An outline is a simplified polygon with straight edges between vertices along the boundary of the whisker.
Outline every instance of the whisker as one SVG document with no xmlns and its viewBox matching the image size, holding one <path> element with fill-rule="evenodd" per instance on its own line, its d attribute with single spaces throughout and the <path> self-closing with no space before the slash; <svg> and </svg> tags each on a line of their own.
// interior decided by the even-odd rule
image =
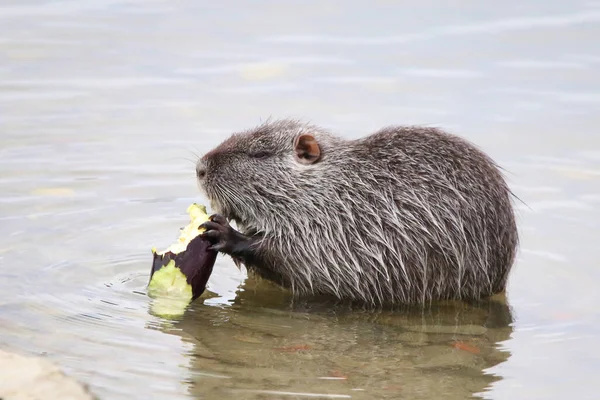
<svg viewBox="0 0 600 400">
<path fill-rule="evenodd" d="M 201 157 L 201 152 L 197 147 L 196 149 L 195 145 L 193 149 L 189 149 L 188 147 L 188 151 L 197 159 L 200 159 Z"/>
<path fill-rule="evenodd" d="M 187 161 L 191 163 L 195 166 L 197 163 L 198 162 L 191 159 L 184 157 L 180 158 L 185 161 Z"/>
</svg>

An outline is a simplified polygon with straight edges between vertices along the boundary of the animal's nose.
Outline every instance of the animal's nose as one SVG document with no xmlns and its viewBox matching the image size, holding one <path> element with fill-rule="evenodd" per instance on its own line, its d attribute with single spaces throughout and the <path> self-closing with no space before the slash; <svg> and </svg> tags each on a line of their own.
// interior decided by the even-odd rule
<svg viewBox="0 0 600 400">
<path fill-rule="evenodd" d="M 199 161 L 196 167 L 196 174 L 199 180 L 200 179 L 204 179 L 206 175 L 206 166 L 203 161 Z"/>
</svg>

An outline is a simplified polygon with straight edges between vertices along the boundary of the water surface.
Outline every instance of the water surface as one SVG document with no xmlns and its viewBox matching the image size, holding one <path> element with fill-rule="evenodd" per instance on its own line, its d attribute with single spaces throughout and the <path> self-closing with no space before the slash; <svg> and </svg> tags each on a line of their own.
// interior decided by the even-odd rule
<svg viewBox="0 0 600 400">
<path fill-rule="evenodd" d="M 0 7 L 0 345 L 4 348 L 50 358 L 104 399 L 223 399 L 349 398 L 354 399 L 463 399 L 473 395 L 494 399 L 597 399 L 600 364 L 600 283 L 598 239 L 600 232 L 600 46 L 600 3 L 594 1 L 544 2 L 529 0 L 498 3 L 463 1 L 451 6 L 441 1 L 399 2 L 288 1 L 222 2 L 110 0 L 36 1 L 5 0 Z M 307 118 L 351 139 L 389 124 L 420 124 L 442 127 L 476 142 L 506 169 L 509 182 L 523 202 L 518 204 L 522 245 L 506 297 L 475 304 L 442 304 L 423 310 L 371 313 L 313 300 L 297 302 L 277 288 L 248 279 L 228 258 L 220 257 L 209 285 L 210 293 L 177 321 L 153 315 L 150 301 L 144 293 L 151 261 L 150 247 L 169 245 L 185 222 L 185 209 L 191 201 L 204 202 L 194 180 L 194 160 L 233 131 L 253 126 L 270 116 Z"/>
</svg>

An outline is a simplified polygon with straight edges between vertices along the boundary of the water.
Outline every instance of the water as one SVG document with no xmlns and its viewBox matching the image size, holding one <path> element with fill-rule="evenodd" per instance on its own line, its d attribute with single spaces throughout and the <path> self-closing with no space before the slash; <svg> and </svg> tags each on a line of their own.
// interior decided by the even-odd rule
<svg viewBox="0 0 600 400">
<path fill-rule="evenodd" d="M 102 399 L 286 399 L 290 398 L 413 399 L 482 397 L 493 399 L 596 399 L 600 366 L 600 283 L 596 239 L 600 233 L 600 75 L 600 1 L 511 1 L 503 3 L 464 1 L 459 5 L 429 0 L 414 2 L 219 2 L 114 0 L 40 1 L 4 0 L 0 6 L 0 343 L 6 349 L 47 357 L 84 382 Z M 444 304 L 430 309 L 372 314 L 314 301 L 294 302 L 278 288 L 248 280 L 225 256 L 218 259 L 207 296 L 178 321 L 153 316 L 145 291 L 151 260 L 150 248 L 168 246 L 185 220 L 185 209 L 191 201 L 202 201 L 194 179 L 193 160 L 233 131 L 255 125 L 269 116 L 304 117 L 352 138 L 389 124 L 412 123 L 441 126 L 476 142 L 507 169 L 510 186 L 525 203 L 518 208 L 522 245 L 506 297 L 474 305 Z"/>
</svg>

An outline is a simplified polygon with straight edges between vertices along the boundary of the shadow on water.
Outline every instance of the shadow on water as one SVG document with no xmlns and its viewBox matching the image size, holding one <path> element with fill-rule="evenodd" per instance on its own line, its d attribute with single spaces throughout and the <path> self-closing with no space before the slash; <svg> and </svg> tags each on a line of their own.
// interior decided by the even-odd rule
<svg viewBox="0 0 600 400">
<path fill-rule="evenodd" d="M 192 304 L 181 318 L 164 322 L 158 329 L 168 334 L 177 335 L 193 345 L 189 391 L 195 398 L 241 398 L 248 399 L 271 398 L 433 399 L 462 399 L 480 395 L 498 378 L 485 371 L 507 360 L 511 353 L 500 348 L 501 343 L 509 339 L 512 333 L 512 313 L 504 296 L 468 304 L 463 302 L 446 302 L 424 307 L 403 307 L 399 309 L 382 311 L 368 311 L 322 298 L 294 299 L 286 292 L 268 283 L 250 278 L 240 289 L 230 307 L 216 307 L 203 304 L 202 299 Z"/>
</svg>

